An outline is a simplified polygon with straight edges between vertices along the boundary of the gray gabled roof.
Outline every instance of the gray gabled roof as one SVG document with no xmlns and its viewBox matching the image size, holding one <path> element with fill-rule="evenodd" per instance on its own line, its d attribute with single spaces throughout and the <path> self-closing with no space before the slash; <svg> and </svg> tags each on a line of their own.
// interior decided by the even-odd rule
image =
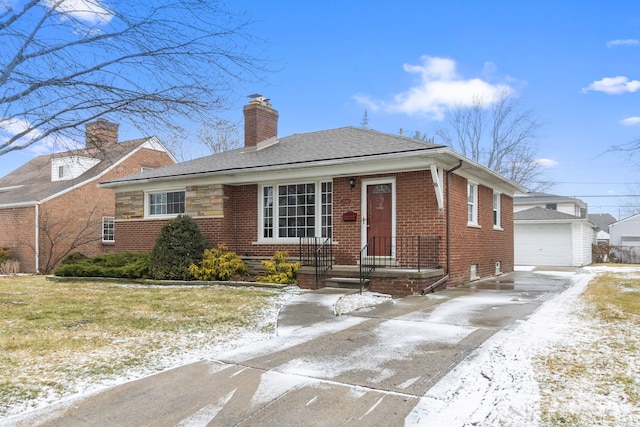
<svg viewBox="0 0 640 427">
<path fill-rule="evenodd" d="M 84 149 L 75 150 L 39 156 L 24 164 L 0 179 L 0 208 L 5 207 L 35 203 L 51 197 L 86 181 L 98 177 L 113 165 L 154 137 L 148 137 L 119 143 L 103 151 L 89 152 Z M 76 178 L 67 180 L 51 181 L 52 160 L 58 158 L 64 158 L 78 156 L 90 157 L 101 161 Z"/>
<path fill-rule="evenodd" d="M 582 200 L 572 197 L 539 192 L 527 192 L 529 193 L 519 194 L 514 198 L 514 205 L 545 203 L 560 203 L 564 202 L 575 203 L 579 205 L 586 205 Z"/>
<path fill-rule="evenodd" d="M 588 214 L 588 219 L 597 225 L 600 230 L 608 231 L 609 225 L 618 221 L 610 214 L 606 213 L 604 214 Z"/>
<path fill-rule="evenodd" d="M 582 218 L 572 215 L 554 210 L 544 208 L 540 207 L 535 207 L 528 209 L 514 213 L 514 220 L 531 221 L 554 220 L 582 220 Z"/>
<path fill-rule="evenodd" d="M 424 152 L 444 147 L 414 139 L 355 127 L 344 127 L 335 129 L 291 135 L 278 139 L 274 138 L 260 143 L 258 147 L 241 148 L 181 163 L 102 183 L 108 187 L 120 184 L 140 182 L 148 180 L 213 175 L 221 173 L 237 173 L 260 170 L 273 171 L 296 168 L 303 168 L 318 162 L 344 161 L 350 159 L 358 159 L 398 153 Z"/>
</svg>

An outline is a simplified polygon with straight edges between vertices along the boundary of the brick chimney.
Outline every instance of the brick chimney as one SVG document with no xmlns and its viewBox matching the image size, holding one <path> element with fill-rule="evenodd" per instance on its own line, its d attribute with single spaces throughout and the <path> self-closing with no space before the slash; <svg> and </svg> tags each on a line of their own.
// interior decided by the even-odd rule
<svg viewBox="0 0 640 427">
<path fill-rule="evenodd" d="M 85 124 L 86 134 L 86 149 L 104 149 L 116 145 L 118 142 L 119 125 L 101 118 L 96 121 Z"/>
<path fill-rule="evenodd" d="M 278 112 L 268 103 L 269 99 L 257 94 L 249 96 L 254 99 L 243 108 L 244 116 L 244 142 L 245 147 L 255 147 L 258 143 L 273 137 L 277 137 Z"/>
</svg>

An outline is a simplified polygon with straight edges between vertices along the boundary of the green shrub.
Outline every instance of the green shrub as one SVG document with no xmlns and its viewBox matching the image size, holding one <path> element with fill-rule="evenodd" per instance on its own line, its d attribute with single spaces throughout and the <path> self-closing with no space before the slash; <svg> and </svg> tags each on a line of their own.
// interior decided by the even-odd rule
<svg viewBox="0 0 640 427">
<path fill-rule="evenodd" d="M 66 256 L 61 262 L 61 264 L 74 264 L 87 259 L 89 258 L 85 255 L 79 252 L 75 252 Z"/>
<path fill-rule="evenodd" d="M 248 274 L 248 268 L 237 254 L 228 250 L 225 245 L 220 245 L 216 248 L 205 250 L 203 258 L 201 262 L 197 264 L 193 264 L 188 268 L 193 277 L 200 280 L 219 280 L 226 281 L 235 277 Z"/>
<path fill-rule="evenodd" d="M 204 251 L 209 247 L 203 235 L 196 222 L 190 217 L 186 215 L 180 215 L 163 226 L 159 234 L 151 254 L 150 275 L 153 279 L 164 280 L 190 280 L 194 278 L 189 271 L 189 267 L 202 261 Z"/>
<path fill-rule="evenodd" d="M 54 272 L 55 275 L 66 277 L 109 277 L 135 279 L 144 278 L 148 277 L 149 269 L 150 257 L 149 253 L 143 253 L 124 252 L 120 253 L 111 253 L 98 255 L 92 258 L 87 258 L 85 255 L 79 256 L 74 255 L 75 262 L 68 260 L 62 263 Z"/>
<path fill-rule="evenodd" d="M 5 262 L 13 259 L 11 251 L 12 250 L 8 247 L 0 247 L 0 263 L 4 263 Z"/>
<path fill-rule="evenodd" d="M 300 262 L 288 262 L 288 253 L 285 251 L 277 251 L 270 261 L 260 261 L 266 267 L 266 274 L 257 276 L 255 281 L 266 283 L 291 284 L 297 283 L 296 278 L 296 273 L 300 266 Z"/>
</svg>

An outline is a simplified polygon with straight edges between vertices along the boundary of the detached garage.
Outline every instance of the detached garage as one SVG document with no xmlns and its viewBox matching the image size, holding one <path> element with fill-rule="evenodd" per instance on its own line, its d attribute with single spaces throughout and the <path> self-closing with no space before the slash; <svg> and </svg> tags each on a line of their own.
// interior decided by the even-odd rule
<svg viewBox="0 0 640 427">
<path fill-rule="evenodd" d="M 554 210 L 537 207 L 514 213 L 514 252 L 516 265 L 572 266 L 583 266 L 592 263 L 592 244 L 595 240 L 595 225 L 588 220 Z"/>
</svg>

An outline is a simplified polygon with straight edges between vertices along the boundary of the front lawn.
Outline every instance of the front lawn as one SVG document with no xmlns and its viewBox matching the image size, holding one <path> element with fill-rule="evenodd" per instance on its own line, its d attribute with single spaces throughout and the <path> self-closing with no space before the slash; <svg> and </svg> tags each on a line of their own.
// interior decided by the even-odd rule
<svg viewBox="0 0 640 427">
<path fill-rule="evenodd" d="M 277 313 L 284 300 L 283 292 L 253 288 L 236 288 L 220 286 L 189 286 L 183 287 L 151 286 L 88 282 L 47 282 L 43 276 L 0 277 L 0 417 L 20 412 L 32 403 L 58 399 L 118 379 L 140 376 L 187 361 L 185 357 L 197 360 L 213 350 L 245 343 L 250 336 L 252 340 L 267 338 L 274 333 Z"/>
<path fill-rule="evenodd" d="M 635 270 L 602 273 L 591 281 L 579 300 L 579 311 L 573 313 L 575 320 L 568 324 L 566 334 L 570 339 L 556 344 L 548 355 L 537 358 L 536 364 L 540 386 L 542 422 L 546 426 L 578 426 L 587 425 L 610 426 L 635 425 L 630 419 L 637 419 L 640 406 L 640 338 L 637 331 L 640 324 L 640 276 Z"/>
</svg>

